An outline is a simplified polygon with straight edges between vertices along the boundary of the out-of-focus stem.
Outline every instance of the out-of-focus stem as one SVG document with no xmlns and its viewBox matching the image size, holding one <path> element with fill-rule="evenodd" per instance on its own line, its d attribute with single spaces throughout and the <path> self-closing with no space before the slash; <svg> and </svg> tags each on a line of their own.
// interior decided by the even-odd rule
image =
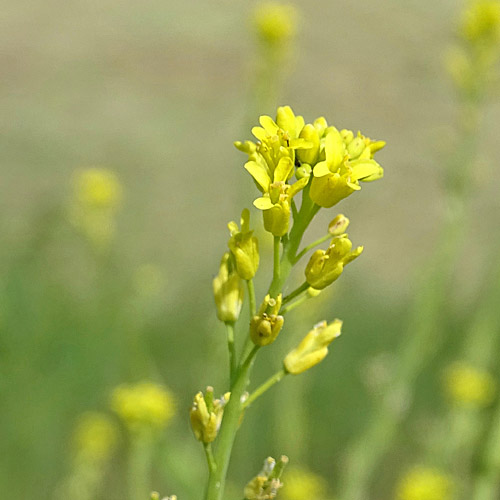
<svg viewBox="0 0 500 500">
<path fill-rule="evenodd" d="M 389 451 L 398 432 L 399 426 L 412 402 L 415 381 L 428 360 L 437 352 L 444 339 L 438 320 L 447 297 L 447 291 L 459 253 L 466 236 L 466 220 L 471 166 L 476 155 L 478 132 L 478 122 L 462 121 L 459 125 L 459 138 L 456 149 L 447 166 L 447 193 L 448 208 L 441 238 L 434 256 L 427 262 L 411 312 L 407 332 L 396 356 L 397 366 L 393 375 L 394 382 L 379 403 L 364 432 L 360 433 L 359 437 L 348 452 L 344 481 L 341 490 L 341 499 L 346 500 L 364 500 L 370 497 L 367 493 L 372 476 L 385 453 Z M 477 121 L 479 113 L 469 113 Z M 471 109 L 471 103 L 464 103 L 464 108 Z"/>
<path fill-rule="evenodd" d="M 287 373 L 283 368 L 262 384 L 253 392 L 243 404 L 242 407 L 244 409 L 251 405 L 255 400 L 263 394 L 274 385 L 282 380 Z"/>
<path fill-rule="evenodd" d="M 233 383 L 237 368 L 237 358 L 234 337 L 234 322 L 225 322 L 226 327 L 229 357 L 230 373 L 230 386 Z"/>
</svg>

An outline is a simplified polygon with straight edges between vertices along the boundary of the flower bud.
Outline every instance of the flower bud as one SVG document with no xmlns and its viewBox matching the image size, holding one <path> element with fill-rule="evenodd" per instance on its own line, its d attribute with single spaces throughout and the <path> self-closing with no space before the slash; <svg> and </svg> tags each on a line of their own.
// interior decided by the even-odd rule
<svg viewBox="0 0 500 500">
<path fill-rule="evenodd" d="M 218 319 L 224 322 L 234 322 L 238 319 L 242 306 L 244 294 L 244 288 L 240 277 L 234 268 L 233 258 L 229 252 L 226 252 L 222 258 L 218 275 L 213 280 L 213 291 L 215 299 L 217 314 Z"/>
<path fill-rule="evenodd" d="M 241 231 L 235 222 L 230 222 L 228 225 L 231 235 L 228 245 L 234 257 L 236 264 L 236 271 L 242 279 L 251 280 L 257 271 L 259 264 L 258 240 L 249 229 L 250 213 L 248 209 L 244 209 L 241 216 Z"/>
<path fill-rule="evenodd" d="M 312 171 L 312 167 L 308 164 L 304 162 L 301 166 L 296 169 L 295 173 L 296 177 L 298 180 L 303 179 L 309 179 L 310 176 Z"/>
<path fill-rule="evenodd" d="M 337 279 L 343 271 L 344 266 L 359 256 L 363 252 L 363 247 L 358 247 L 353 251 L 351 251 L 352 243 L 347 237 L 347 235 L 343 235 L 333 238 L 331 245 L 326 251 L 322 250 L 316 250 L 312 255 L 306 267 L 305 272 L 306 279 L 310 286 L 320 290 L 329 285 Z"/>
<path fill-rule="evenodd" d="M 196 439 L 204 443 L 210 443 L 214 441 L 217 435 L 222 420 L 224 408 L 230 397 L 229 391 L 219 399 L 213 400 L 213 387 L 207 387 L 205 397 L 201 391 L 196 394 L 194 398 L 193 404 L 190 410 L 190 417 L 192 429 L 195 435 Z"/>
<path fill-rule="evenodd" d="M 312 165 L 316 164 L 318 160 L 320 145 L 320 136 L 318 130 L 311 124 L 305 125 L 300 134 L 300 138 L 302 138 L 311 143 L 313 145 L 308 149 L 302 149 L 297 151 L 297 157 L 301 163 L 306 163 Z"/>
<path fill-rule="evenodd" d="M 350 223 L 349 219 L 342 214 L 338 214 L 329 224 L 328 228 L 328 232 L 333 236 L 339 236 L 343 234 L 346 230 Z"/>
<path fill-rule="evenodd" d="M 284 361 L 284 367 L 287 372 L 291 374 L 299 374 L 314 366 L 323 360 L 328 353 L 328 347 L 331 342 L 341 334 L 342 321 L 335 319 L 332 323 L 328 324 L 324 321 L 314 326 L 312 330 L 306 335 L 299 345 L 288 354 Z"/>
<path fill-rule="evenodd" d="M 288 457 L 283 456 L 276 462 L 275 458 L 269 457 L 264 461 L 263 468 L 258 475 L 251 480 L 245 487 L 244 492 L 244 496 L 246 500 L 271 500 L 276 498 L 278 491 L 283 485 L 280 479 L 284 469 L 288 462 Z"/>
<path fill-rule="evenodd" d="M 276 339 L 284 324 L 284 317 L 277 314 L 281 308 L 282 296 L 281 293 L 275 300 L 268 295 L 266 295 L 257 315 L 253 316 L 250 323 L 250 336 L 255 345 L 264 346 L 269 345 Z"/>
</svg>

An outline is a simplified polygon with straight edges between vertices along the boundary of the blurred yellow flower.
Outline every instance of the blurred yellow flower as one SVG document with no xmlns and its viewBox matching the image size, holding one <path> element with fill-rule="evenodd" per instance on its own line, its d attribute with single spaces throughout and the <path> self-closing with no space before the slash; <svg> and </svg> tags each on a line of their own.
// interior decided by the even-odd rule
<svg viewBox="0 0 500 500">
<path fill-rule="evenodd" d="M 297 29 L 298 13 L 295 7 L 291 5 L 274 2 L 266 2 L 257 5 L 254 12 L 253 21 L 258 37 L 265 42 L 272 45 L 279 44 L 283 44 L 289 42 L 296 34 Z"/>
<path fill-rule="evenodd" d="M 110 170 L 99 168 L 90 168 L 76 172 L 73 183 L 73 197 L 71 201 L 69 217 L 71 221 L 88 239 L 94 245 L 99 248 L 105 248 L 113 237 L 115 229 L 115 215 L 120 206 L 122 198 L 122 187 L 116 175 Z"/>
<path fill-rule="evenodd" d="M 286 470 L 283 479 L 283 487 L 280 493 L 280 497 L 284 500 L 304 500 L 308 499 L 315 500 L 321 500 L 327 497 L 327 483 L 322 477 L 304 468 L 294 467 Z"/>
<path fill-rule="evenodd" d="M 484 407 L 490 404 L 495 397 L 497 385 L 495 379 L 488 373 L 482 370 L 479 370 L 468 364 L 463 362 L 457 362 L 449 366 L 445 373 L 444 380 L 444 388 L 447 394 L 453 402 L 462 405 L 474 407 Z"/>
<path fill-rule="evenodd" d="M 464 13 L 461 25 L 460 34 L 467 40 L 473 43 L 481 43 L 492 44 L 500 42 L 500 2 L 496 0 L 477 0 L 470 3 L 469 7 Z"/>
<path fill-rule="evenodd" d="M 114 390 L 111 400 L 111 407 L 131 431 L 144 430 L 149 430 L 154 431 L 164 429 L 175 413 L 175 405 L 173 396 L 169 390 L 162 386 L 151 382 L 141 382 L 136 384 L 126 385 L 121 385 Z"/>
<path fill-rule="evenodd" d="M 118 434 L 116 426 L 112 420 L 107 415 L 95 412 L 89 412 L 82 415 L 75 430 L 73 439 L 76 453 L 79 458 L 94 462 L 107 460 L 113 451 L 116 444 Z"/>
<path fill-rule="evenodd" d="M 122 187 L 115 173 L 107 169 L 99 168 L 88 168 L 77 173 L 74 180 L 76 200 L 83 208 L 101 208 L 110 209 L 119 207 L 122 197 Z"/>
<path fill-rule="evenodd" d="M 449 477 L 445 475 L 438 470 L 432 468 L 420 467 L 414 467 L 402 478 L 397 487 L 396 492 L 396 500 L 447 500 L 451 499 L 452 493 L 452 483 Z"/>
</svg>

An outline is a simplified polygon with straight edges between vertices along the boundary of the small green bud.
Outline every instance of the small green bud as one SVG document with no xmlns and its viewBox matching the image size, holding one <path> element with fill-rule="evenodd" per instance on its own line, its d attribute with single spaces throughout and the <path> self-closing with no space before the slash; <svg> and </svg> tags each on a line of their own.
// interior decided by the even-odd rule
<svg viewBox="0 0 500 500">
<path fill-rule="evenodd" d="M 296 177 L 298 180 L 303 179 L 309 179 L 310 175 L 311 175 L 312 169 L 311 165 L 304 163 L 301 166 L 296 169 L 295 173 Z"/>
</svg>

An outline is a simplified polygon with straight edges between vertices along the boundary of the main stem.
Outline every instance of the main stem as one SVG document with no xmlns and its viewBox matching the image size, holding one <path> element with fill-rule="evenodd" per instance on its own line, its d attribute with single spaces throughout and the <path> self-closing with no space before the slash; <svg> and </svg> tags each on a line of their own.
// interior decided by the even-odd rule
<svg viewBox="0 0 500 500">
<path fill-rule="evenodd" d="M 215 456 L 215 460 L 217 467 L 215 471 L 210 471 L 206 495 L 205 500 L 221 500 L 223 496 L 227 471 L 242 409 L 241 398 L 247 386 L 249 374 L 259 347 L 255 346 L 241 366 L 234 384 L 231 391 L 231 396 L 225 409 L 218 439 L 218 444 Z"/>
</svg>

